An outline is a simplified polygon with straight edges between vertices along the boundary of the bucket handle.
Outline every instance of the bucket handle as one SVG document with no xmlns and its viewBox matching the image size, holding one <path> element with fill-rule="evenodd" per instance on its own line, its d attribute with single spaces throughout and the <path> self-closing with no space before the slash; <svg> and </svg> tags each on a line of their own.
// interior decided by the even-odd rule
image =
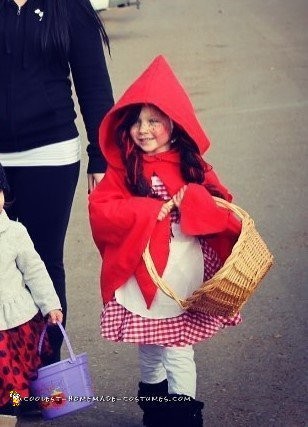
<svg viewBox="0 0 308 427">
<path fill-rule="evenodd" d="M 62 325 L 58 320 L 57 323 L 57 324 L 60 329 L 62 333 L 66 344 L 70 355 L 71 363 L 75 362 L 76 361 L 76 357 L 74 353 L 68 337 Z M 46 332 L 49 325 L 47 324 L 46 324 L 41 334 L 39 342 L 38 349 L 39 355 L 41 355 L 41 353 L 43 342 L 44 337 Z"/>
</svg>

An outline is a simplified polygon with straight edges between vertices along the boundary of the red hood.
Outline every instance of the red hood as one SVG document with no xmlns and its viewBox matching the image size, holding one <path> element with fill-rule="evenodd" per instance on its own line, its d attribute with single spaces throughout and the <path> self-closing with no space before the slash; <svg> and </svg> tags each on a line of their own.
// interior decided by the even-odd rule
<svg viewBox="0 0 308 427">
<path fill-rule="evenodd" d="M 164 57 L 161 55 L 154 59 L 149 66 L 126 91 L 123 95 L 105 117 L 100 127 L 100 145 L 104 155 L 109 163 L 116 167 L 121 167 L 122 163 L 119 150 L 116 145 L 113 132 L 117 118 L 117 111 L 129 105 L 139 103 L 150 103 L 156 106 L 175 122 L 180 125 L 197 144 L 202 155 L 208 149 L 210 142 L 200 124 L 190 100 L 183 87 L 175 75 Z"/>
</svg>

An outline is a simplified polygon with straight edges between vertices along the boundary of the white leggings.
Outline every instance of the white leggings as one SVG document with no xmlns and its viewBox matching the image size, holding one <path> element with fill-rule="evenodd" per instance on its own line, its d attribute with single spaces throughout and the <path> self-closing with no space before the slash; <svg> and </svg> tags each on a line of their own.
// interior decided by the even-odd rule
<svg viewBox="0 0 308 427">
<path fill-rule="evenodd" d="M 171 394 L 180 394 L 190 396 L 195 399 L 196 391 L 196 367 L 194 359 L 194 351 L 191 345 L 188 345 L 184 347 L 165 347 L 157 345 L 147 344 L 139 344 L 139 357 L 141 376 L 141 381 L 144 383 L 153 384 L 161 382 L 167 378 L 168 382 L 168 392 Z"/>
</svg>

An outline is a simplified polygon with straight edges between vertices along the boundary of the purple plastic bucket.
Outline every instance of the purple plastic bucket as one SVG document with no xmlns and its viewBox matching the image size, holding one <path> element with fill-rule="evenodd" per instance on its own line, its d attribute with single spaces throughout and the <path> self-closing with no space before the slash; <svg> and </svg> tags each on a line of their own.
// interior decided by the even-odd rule
<svg viewBox="0 0 308 427">
<path fill-rule="evenodd" d="M 87 353 L 84 353 L 76 356 L 73 351 L 64 328 L 58 323 L 63 335 L 71 357 L 61 361 L 45 367 L 38 369 L 38 378 L 30 383 L 31 393 L 34 398 L 39 401 L 42 411 L 42 417 L 46 420 L 58 417 L 90 406 L 93 402 L 92 384 L 89 370 Z M 39 352 L 41 351 L 44 336 L 46 331 L 47 326 L 40 337 Z"/>
</svg>

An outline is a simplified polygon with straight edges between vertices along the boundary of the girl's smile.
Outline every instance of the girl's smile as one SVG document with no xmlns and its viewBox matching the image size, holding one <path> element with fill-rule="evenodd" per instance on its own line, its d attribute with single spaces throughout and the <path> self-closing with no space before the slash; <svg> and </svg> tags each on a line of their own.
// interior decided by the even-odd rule
<svg viewBox="0 0 308 427">
<path fill-rule="evenodd" d="M 140 147 L 143 151 L 149 155 L 153 155 L 159 153 L 164 152 L 169 150 L 171 145 L 170 139 L 172 128 L 172 123 L 169 118 L 158 109 L 151 105 L 146 105 L 142 107 L 139 117 L 136 122 L 131 127 L 130 134 L 135 144 Z"/>
</svg>

